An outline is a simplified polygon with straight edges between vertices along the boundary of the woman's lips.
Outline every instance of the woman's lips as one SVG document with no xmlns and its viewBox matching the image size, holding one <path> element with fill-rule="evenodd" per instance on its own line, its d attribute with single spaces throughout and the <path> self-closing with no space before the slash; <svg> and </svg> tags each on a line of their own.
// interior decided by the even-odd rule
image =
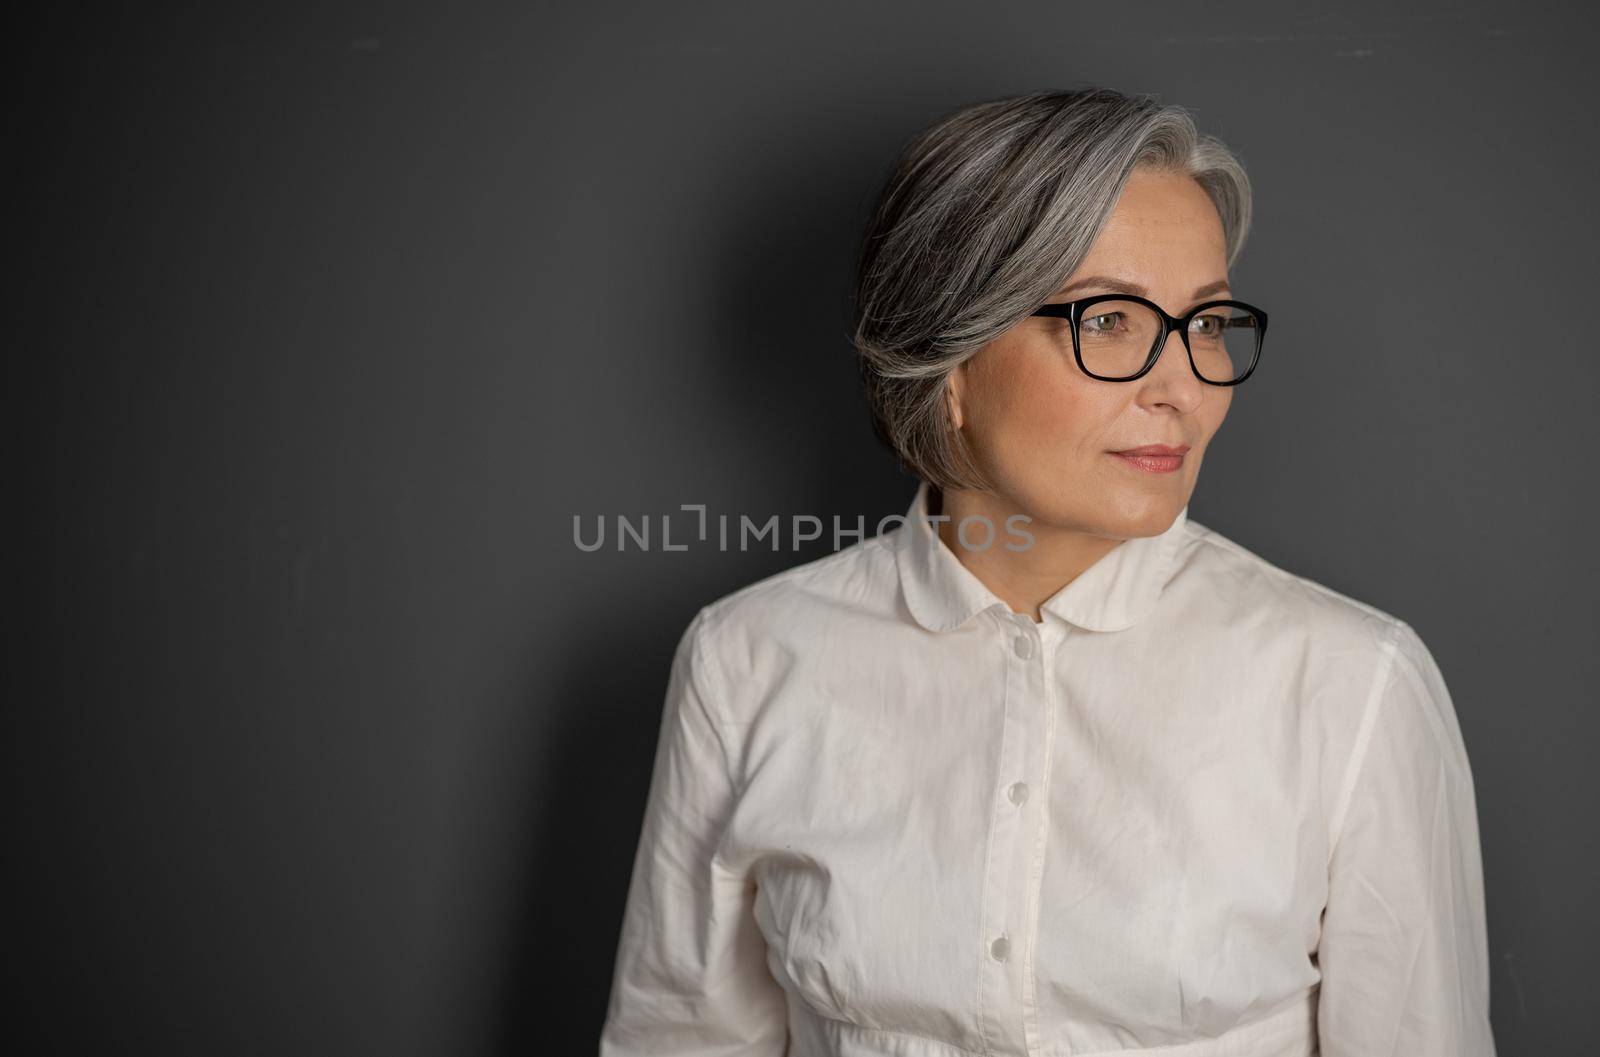
<svg viewBox="0 0 1600 1057">
<path fill-rule="evenodd" d="M 1152 450 L 1155 446 L 1126 451 L 1110 453 L 1132 466 L 1144 472 L 1159 473 L 1167 473 L 1175 471 L 1181 467 L 1186 449 L 1171 449 L 1173 454 L 1161 454 L 1159 448 Z"/>
</svg>

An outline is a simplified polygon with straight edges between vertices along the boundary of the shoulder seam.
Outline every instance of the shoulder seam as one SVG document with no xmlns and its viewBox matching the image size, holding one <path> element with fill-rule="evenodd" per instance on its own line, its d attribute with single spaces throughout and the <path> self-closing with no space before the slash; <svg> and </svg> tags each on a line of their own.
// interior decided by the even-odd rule
<svg viewBox="0 0 1600 1057">
<path fill-rule="evenodd" d="M 702 701 L 718 743 L 718 753 L 729 789 L 736 789 L 731 760 L 730 730 L 723 712 L 726 686 L 719 668 L 714 664 L 706 651 L 704 629 L 709 609 L 702 607 L 691 621 L 687 633 L 689 640 L 689 673 L 690 687 Z M 715 682 L 715 688 L 699 684 Z"/>
<path fill-rule="evenodd" d="M 1402 636 L 1404 648 L 1400 650 L 1397 659 L 1397 670 L 1408 678 L 1415 680 L 1428 706 L 1420 709 L 1428 730 L 1434 750 L 1452 773 L 1464 769 L 1470 779 L 1470 763 L 1460 731 L 1459 720 L 1449 689 L 1428 647 L 1414 629 L 1408 626 L 1409 640 Z M 1443 713 L 1447 708 L 1454 723 L 1448 721 Z"/>
<path fill-rule="evenodd" d="M 1375 668 L 1360 722 L 1330 820 L 1328 851 L 1330 863 L 1341 834 L 1345 816 L 1368 755 L 1373 731 L 1393 676 L 1399 643 L 1408 625 L 1394 618 L 1389 634 L 1382 644 L 1379 660 Z"/>
</svg>

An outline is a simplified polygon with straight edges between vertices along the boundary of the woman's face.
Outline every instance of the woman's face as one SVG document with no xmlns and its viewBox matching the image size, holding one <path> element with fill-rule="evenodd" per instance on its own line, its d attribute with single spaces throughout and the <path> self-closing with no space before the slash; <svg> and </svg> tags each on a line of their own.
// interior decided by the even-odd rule
<svg viewBox="0 0 1600 1057">
<path fill-rule="evenodd" d="M 957 368 L 950 380 L 952 417 L 996 490 L 995 500 L 1047 526 L 1119 539 L 1155 535 L 1165 530 L 1193 493 L 1206 447 L 1227 414 L 1234 387 L 1209 385 L 1194 376 L 1180 333 L 1171 332 L 1156 366 L 1134 382 L 1107 382 L 1088 377 L 1075 363 L 1068 320 L 1030 316 L 988 344 Z M 1131 175 L 1111 217 L 1083 263 L 1049 304 L 1120 290 L 1143 295 L 1177 317 L 1206 299 L 1228 298 L 1225 238 L 1218 213 L 1206 192 L 1193 179 L 1138 169 Z M 1113 453 L 1150 444 L 1189 446 L 1176 470 L 1152 473 Z"/>
</svg>

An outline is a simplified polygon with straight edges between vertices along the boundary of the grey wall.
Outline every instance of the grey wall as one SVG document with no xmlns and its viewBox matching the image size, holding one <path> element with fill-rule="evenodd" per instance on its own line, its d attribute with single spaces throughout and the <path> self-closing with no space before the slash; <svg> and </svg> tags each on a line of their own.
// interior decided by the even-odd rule
<svg viewBox="0 0 1600 1057">
<path fill-rule="evenodd" d="M 1304 11 L 1281 5 L 1056 3 L 1005 4 L 357 5 L 52 9 L 24 38 L 10 128 L 16 262 L 7 368 L 15 562 L 6 742 L 14 876 L 27 883 L 10 984 L 42 1052 L 493 1054 L 590 1051 L 604 1006 L 672 646 L 696 608 L 748 581 L 832 550 L 579 552 L 572 515 L 654 517 L 700 501 L 714 513 L 880 517 L 904 509 L 913 488 L 872 441 L 846 339 L 849 267 L 866 210 L 898 143 L 948 108 L 1001 94 L 1095 82 L 1184 104 L 1242 154 L 1257 187 L 1257 222 L 1234 288 L 1273 314 L 1266 357 L 1209 452 L 1192 515 L 1270 559 L 1411 621 L 1432 647 L 1452 687 L 1478 785 L 1492 944 L 1494 1020 L 1503 1055 L 1560 1052 L 1591 1029 L 1595 914 L 1596 441 L 1594 16 L 1485 2 Z"/>
</svg>

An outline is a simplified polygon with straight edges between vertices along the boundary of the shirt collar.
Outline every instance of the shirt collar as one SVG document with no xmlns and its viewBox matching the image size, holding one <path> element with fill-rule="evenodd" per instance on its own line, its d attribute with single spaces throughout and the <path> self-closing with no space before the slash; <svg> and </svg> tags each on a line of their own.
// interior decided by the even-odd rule
<svg viewBox="0 0 1600 1057">
<path fill-rule="evenodd" d="M 1189 512 L 1186 503 L 1167 530 L 1156 536 L 1126 539 L 1043 603 L 1040 609 L 1083 629 L 1098 631 L 1117 631 L 1132 626 L 1154 607 L 1166 585 Z M 896 560 L 906 604 L 917 622 L 930 631 L 945 632 L 961 626 L 976 613 L 997 605 L 1009 614 L 1011 608 L 970 571 L 938 535 L 936 526 L 927 520 L 931 486 L 924 480 L 918 487 L 898 534 Z M 1002 526 L 996 526 L 995 547 L 1012 538 Z"/>
</svg>

